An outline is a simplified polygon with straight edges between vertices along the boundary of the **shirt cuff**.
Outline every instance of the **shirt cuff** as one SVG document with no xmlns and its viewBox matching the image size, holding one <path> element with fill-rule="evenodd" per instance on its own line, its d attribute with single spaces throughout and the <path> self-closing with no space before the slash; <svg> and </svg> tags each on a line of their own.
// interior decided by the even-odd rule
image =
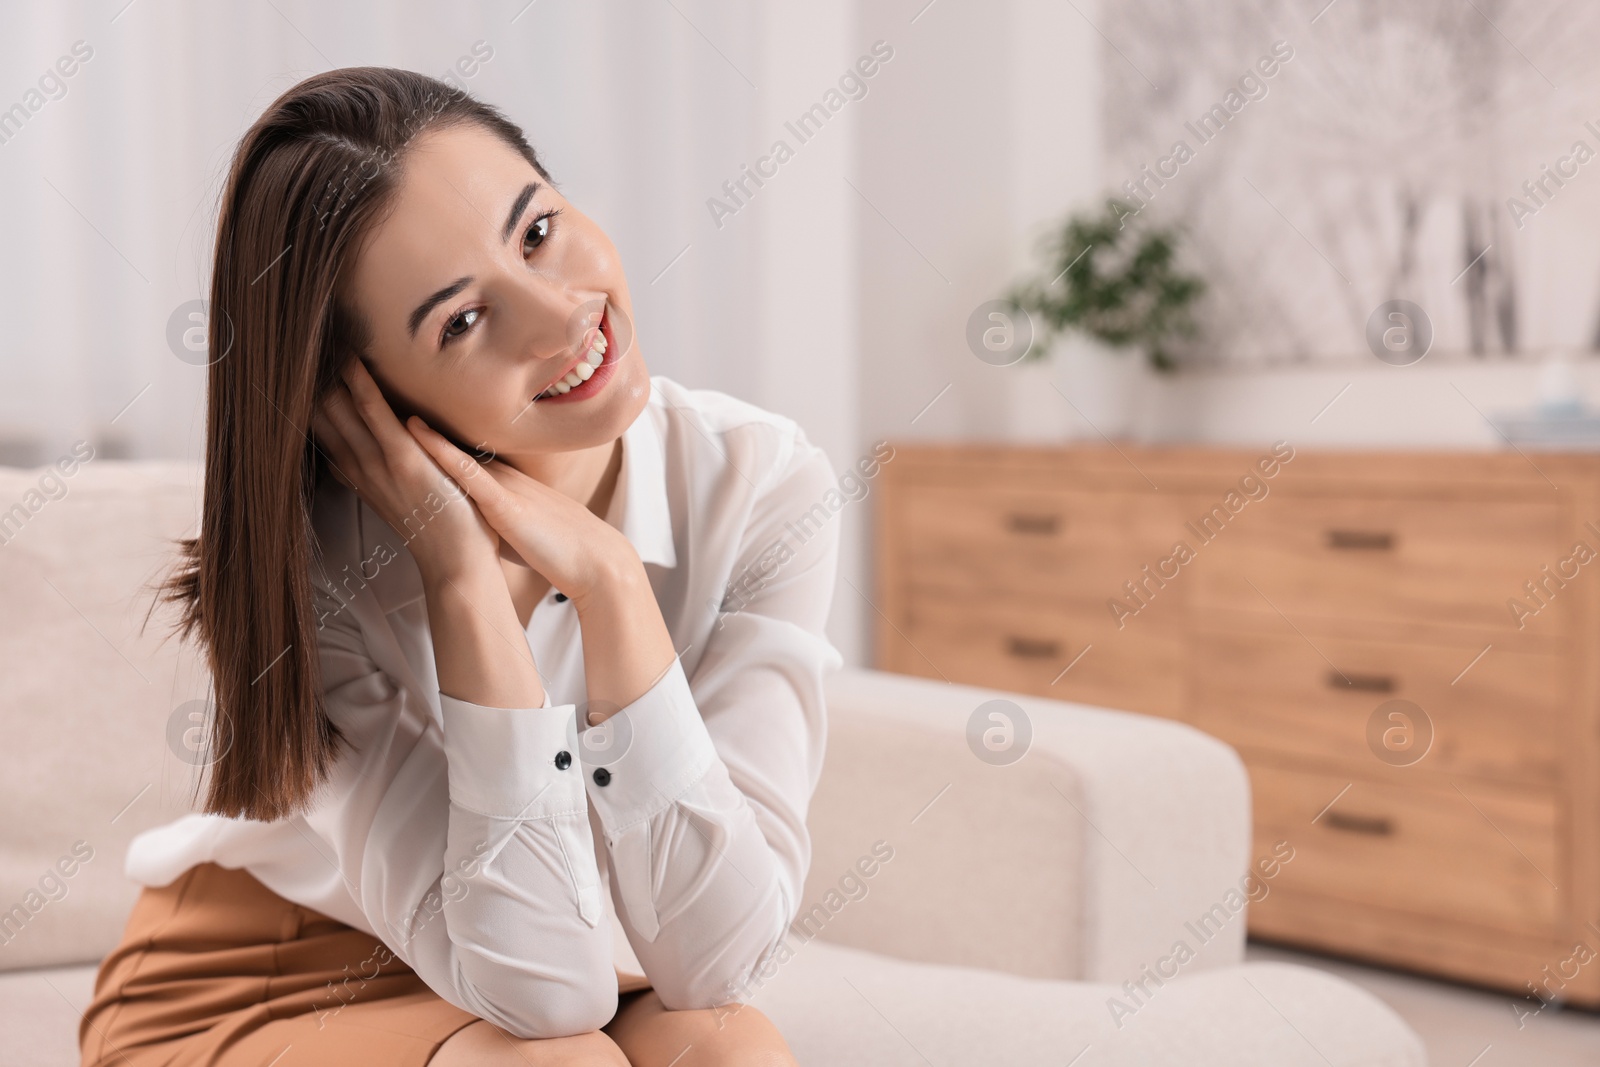
<svg viewBox="0 0 1600 1067">
<path fill-rule="evenodd" d="M 543 707 L 512 709 L 487 707 L 439 693 L 451 802 L 493 818 L 523 821 L 585 811 L 587 806 L 581 776 L 575 704 L 552 705 L 547 691 Z"/>
<path fill-rule="evenodd" d="M 598 726 L 585 726 L 586 731 L 612 730 L 604 744 L 580 743 L 578 751 L 590 805 L 596 812 L 609 835 L 615 835 L 665 809 L 704 776 L 716 758 L 715 747 L 691 692 L 680 661 L 675 659 L 669 669 L 646 693 Z"/>
</svg>

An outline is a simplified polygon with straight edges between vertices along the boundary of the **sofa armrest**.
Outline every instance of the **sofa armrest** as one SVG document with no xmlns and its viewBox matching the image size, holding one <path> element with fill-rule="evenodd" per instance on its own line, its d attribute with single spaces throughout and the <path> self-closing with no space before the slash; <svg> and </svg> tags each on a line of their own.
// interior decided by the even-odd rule
<svg viewBox="0 0 1600 1067">
<path fill-rule="evenodd" d="M 1233 749 L 1180 722 L 873 671 L 845 670 L 829 681 L 829 750 L 809 814 L 814 854 L 793 934 L 800 943 L 814 936 L 907 959 L 991 968 L 1030 977 L 1122 982 L 1172 956 L 1177 942 L 1186 943 L 1183 970 L 1229 965 L 1242 959 L 1245 919 L 1242 895 L 1251 844 L 1249 779 Z M 1021 707 L 1033 734 L 1023 757 L 1006 766 L 985 762 L 968 743 L 969 723 L 979 705 L 999 698 Z"/>
</svg>

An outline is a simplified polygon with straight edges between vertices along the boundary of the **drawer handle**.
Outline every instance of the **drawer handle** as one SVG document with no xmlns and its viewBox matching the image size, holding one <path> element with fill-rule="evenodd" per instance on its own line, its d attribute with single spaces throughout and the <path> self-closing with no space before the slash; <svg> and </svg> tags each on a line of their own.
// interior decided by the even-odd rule
<svg viewBox="0 0 1600 1067">
<path fill-rule="evenodd" d="M 1388 675 L 1366 675 L 1350 673 L 1342 675 L 1336 671 L 1329 671 L 1326 676 L 1326 684 L 1330 689 L 1355 690 L 1364 692 L 1385 693 L 1394 692 L 1397 687 L 1395 677 Z"/>
<path fill-rule="evenodd" d="M 1008 636 L 1006 640 L 1006 651 L 1013 657 L 1029 659 L 1053 659 L 1059 657 L 1061 649 L 1060 643 L 1053 640 L 1028 638 L 1016 636 Z"/>
<path fill-rule="evenodd" d="M 1356 530 L 1346 529 L 1328 529 L 1326 533 L 1326 545 L 1331 549 L 1354 550 L 1391 550 L 1394 545 L 1394 535 L 1387 531 Z"/>
<path fill-rule="evenodd" d="M 1060 516 L 1052 514 L 1009 513 L 1006 518 L 1006 527 L 1013 533 L 1042 536 L 1051 536 L 1058 532 L 1060 525 Z"/>
<path fill-rule="evenodd" d="M 1325 813 L 1324 819 L 1330 828 L 1347 832 L 1378 836 L 1390 836 L 1394 831 L 1394 825 L 1388 817 L 1355 815 L 1333 811 Z"/>
</svg>

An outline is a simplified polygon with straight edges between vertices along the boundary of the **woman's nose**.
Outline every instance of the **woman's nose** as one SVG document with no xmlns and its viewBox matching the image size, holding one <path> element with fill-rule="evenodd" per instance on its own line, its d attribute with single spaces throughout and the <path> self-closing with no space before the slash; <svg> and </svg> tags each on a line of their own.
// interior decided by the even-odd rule
<svg viewBox="0 0 1600 1067">
<path fill-rule="evenodd" d="M 569 357 L 576 352 L 583 337 L 589 330 L 589 318 L 598 323 L 598 316 L 588 314 L 591 306 L 604 307 L 604 301 L 594 301 L 584 293 L 575 293 L 544 278 L 523 278 L 508 302 L 507 315 L 515 349 L 522 357 L 551 361 Z"/>
</svg>

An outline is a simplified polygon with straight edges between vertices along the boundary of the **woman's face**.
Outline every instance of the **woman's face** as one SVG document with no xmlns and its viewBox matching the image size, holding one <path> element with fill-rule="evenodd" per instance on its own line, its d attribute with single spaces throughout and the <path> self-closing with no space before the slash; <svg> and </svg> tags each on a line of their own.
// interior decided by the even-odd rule
<svg viewBox="0 0 1600 1067">
<path fill-rule="evenodd" d="M 649 375 L 634 342 L 631 301 L 616 250 L 601 229 L 544 181 L 523 157 L 486 129 L 472 124 L 425 132 L 408 148 L 394 209 L 368 234 L 342 292 L 372 329 L 367 365 L 402 419 L 412 411 L 459 444 L 506 458 L 590 448 L 617 439 L 639 413 L 649 397 Z M 594 339 L 605 336 L 603 355 Z"/>
</svg>

